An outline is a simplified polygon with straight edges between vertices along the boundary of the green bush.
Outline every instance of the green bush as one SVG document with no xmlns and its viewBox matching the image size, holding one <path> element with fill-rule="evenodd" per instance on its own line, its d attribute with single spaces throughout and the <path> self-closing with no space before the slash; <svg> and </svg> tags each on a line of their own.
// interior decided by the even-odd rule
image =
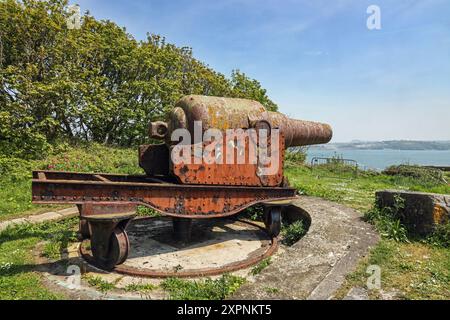
<svg viewBox="0 0 450 320">
<path fill-rule="evenodd" d="M 305 162 L 307 154 L 307 147 L 294 147 L 286 150 L 285 155 L 285 164 L 289 166 L 290 165 L 303 165 Z"/>
<path fill-rule="evenodd" d="M 441 184 L 445 183 L 444 175 L 442 171 L 437 169 L 411 165 L 399 165 L 397 166 L 391 166 L 385 169 L 382 173 L 391 176 L 395 176 L 410 177 L 414 179 L 419 183 L 424 185 L 435 184 Z"/>
<path fill-rule="evenodd" d="M 249 207 L 242 211 L 240 215 L 243 218 L 249 219 L 253 221 L 261 221 L 263 220 L 264 208 L 262 205 L 255 205 L 250 207 Z"/>
</svg>

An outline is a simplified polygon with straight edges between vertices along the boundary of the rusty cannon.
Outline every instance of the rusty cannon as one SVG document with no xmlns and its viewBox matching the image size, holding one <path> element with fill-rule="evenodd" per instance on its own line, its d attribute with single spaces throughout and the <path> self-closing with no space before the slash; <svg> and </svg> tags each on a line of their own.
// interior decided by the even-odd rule
<svg viewBox="0 0 450 320">
<path fill-rule="evenodd" d="M 81 239 L 89 239 L 94 265 L 110 271 L 126 261 L 130 248 L 130 242 L 126 232 L 127 225 L 134 218 L 137 205 L 149 207 L 164 215 L 172 217 L 174 237 L 180 241 L 190 241 L 191 220 L 232 216 L 249 207 L 260 204 L 264 206 L 264 224 L 269 235 L 274 239 L 279 235 L 281 223 L 281 211 L 288 202 L 296 197 L 296 190 L 290 187 L 283 173 L 285 149 L 289 147 L 326 143 L 332 138 L 332 130 L 328 124 L 291 119 L 281 113 L 268 111 L 259 102 L 243 99 L 196 96 L 186 96 L 177 103 L 169 115 L 167 122 L 155 121 L 150 124 L 149 137 L 163 141 L 157 144 L 141 145 L 138 154 L 140 167 L 145 171 L 144 175 L 121 175 L 113 174 L 43 171 L 33 171 L 32 196 L 33 203 L 46 204 L 77 204 L 80 216 L 79 232 Z"/>
</svg>

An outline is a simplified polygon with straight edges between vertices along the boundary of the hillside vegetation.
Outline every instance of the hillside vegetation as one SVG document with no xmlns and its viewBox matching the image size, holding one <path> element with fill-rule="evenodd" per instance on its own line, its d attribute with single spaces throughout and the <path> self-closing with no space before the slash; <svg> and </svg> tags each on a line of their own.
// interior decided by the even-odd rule
<svg viewBox="0 0 450 320">
<path fill-rule="evenodd" d="M 51 153 L 54 143 L 61 140 L 78 141 L 91 141 L 111 145 L 134 146 L 146 140 L 149 121 L 164 118 L 178 99 L 185 95 L 195 94 L 249 98 L 259 101 L 269 109 L 274 110 L 278 107 L 269 99 L 259 82 L 238 71 L 232 71 L 231 80 L 194 58 L 191 48 L 174 46 L 158 35 L 149 34 L 145 40 L 139 41 L 113 22 L 108 20 L 97 20 L 87 12 L 81 18 L 81 28 L 69 30 L 67 21 L 71 14 L 67 11 L 67 0 L 6 0 L 0 2 L 0 155 L 29 159 L 42 158 Z"/>
</svg>

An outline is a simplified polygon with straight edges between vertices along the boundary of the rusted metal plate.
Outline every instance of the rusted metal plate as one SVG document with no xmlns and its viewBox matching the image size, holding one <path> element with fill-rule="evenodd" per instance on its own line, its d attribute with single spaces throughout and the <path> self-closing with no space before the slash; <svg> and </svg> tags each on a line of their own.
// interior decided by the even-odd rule
<svg viewBox="0 0 450 320">
<path fill-rule="evenodd" d="M 243 137 L 238 136 L 236 141 L 232 140 L 225 136 L 220 143 L 220 154 L 216 154 L 215 146 L 220 142 L 204 143 L 203 148 L 209 147 L 212 152 L 206 157 L 199 157 L 199 164 L 196 164 L 195 146 L 191 146 L 191 157 L 187 164 L 183 162 L 171 165 L 171 171 L 173 175 L 177 177 L 182 184 L 219 185 L 248 186 L 257 186 L 272 187 L 279 186 L 283 183 L 284 146 L 284 139 L 283 135 L 279 135 L 279 145 L 275 148 L 271 148 L 269 140 L 268 146 L 268 150 L 274 163 L 262 165 L 258 160 L 258 146 L 245 132 Z M 267 168 L 271 165 L 278 169 L 273 174 L 265 175 L 261 175 L 261 168 Z M 233 156 L 231 161 L 227 161 L 227 156 L 229 153 Z M 238 140 L 242 141 L 242 148 L 238 148 Z M 218 164 L 217 160 L 220 156 L 222 159 Z M 241 161 L 237 161 L 241 155 Z M 254 159 L 253 163 L 250 159 Z"/>
<path fill-rule="evenodd" d="M 128 214 L 135 213 L 137 204 L 132 203 L 130 204 L 112 203 L 107 206 L 101 205 L 97 205 L 94 203 L 85 203 L 81 204 L 77 204 L 80 215 L 80 217 L 84 217 L 97 215 L 120 214 Z"/>
<path fill-rule="evenodd" d="M 112 204 L 141 204 L 152 208 L 164 214 L 177 217 L 198 218 L 220 217 L 234 214 L 248 207 L 261 202 L 295 198 L 296 190 L 292 188 L 268 187 L 228 186 L 202 185 L 185 185 L 166 183 L 148 183 L 135 181 L 142 181 L 140 176 L 119 176 L 109 175 L 108 178 L 111 182 L 98 181 L 92 174 L 89 180 L 89 174 L 69 173 L 65 176 L 61 173 L 46 172 L 47 180 L 33 179 L 32 184 L 32 191 L 33 203 L 71 203 L 76 204 L 91 203 L 108 206 Z M 83 180 L 72 180 L 71 177 L 81 177 Z M 36 171 L 33 176 L 38 176 Z"/>
</svg>

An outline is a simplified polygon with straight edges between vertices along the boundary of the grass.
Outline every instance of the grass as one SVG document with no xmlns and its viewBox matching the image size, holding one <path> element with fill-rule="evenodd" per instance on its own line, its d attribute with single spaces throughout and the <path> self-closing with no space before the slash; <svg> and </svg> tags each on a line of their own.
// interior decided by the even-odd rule
<svg viewBox="0 0 450 320">
<path fill-rule="evenodd" d="M 381 289 L 384 292 L 397 292 L 397 299 L 437 299 L 446 300 L 450 299 L 450 250 L 441 247 L 431 246 L 425 243 L 416 242 L 408 243 L 400 243 L 393 240 L 383 239 L 358 266 L 356 271 L 347 276 L 344 286 L 340 288 L 336 296 L 337 299 L 343 298 L 352 287 L 365 287 L 368 276 L 366 270 L 369 265 L 378 265 L 381 269 Z M 378 299 L 382 298 L 381 293 L 377 290 L 372 290 L 369 292 L 371 299 Z"/>
<path fill-rule="evenodd" d="M 302 165 L 289 165 L 286 169 L 286 173 L 292 185 L 298 189 L 303 194 L 325 198 L 349 206 L 362 212 L 365 219 L 375 225 L 382 237 L 380 243 L 359 264 L 356 271 L 350 274 L 336 295 L 337 299 L 343 298 L 352 287 L 366 287 L 366 282 L 369 276 L 366 272 L 368 265 L 378 265 L 381 269 L 381 291 L 371 290 L 368 295 L 373 299 L 383 299 L 383 293 L 396 292 L 396 299 L 450 299 L 450 224 L 439 226 L 432 235 L 424 239 L 419 239 L 407 233 L 406 228 L 402 225 L 395 212 L 397 208 L 381 210 L 373 207 L 375 200 L 375 191 L 385 189 L 397 189 L 446 194 L 450 194 L 450 186 L 436 179 L 434 174 L 420 169 L 410 173 L 409 168 L 401 167 L 397 175 L 392 170 L 387 174 L 359 171 L 356 176 L 351 172 L 344 170 L 338 171 L 327 166 L 320 166 L 313 169 Z M 449 181 L 449 173 L 444 173 L 444 180 Z"/>
<path fill-rule="evenodd" d="M 11 300 L 46 299 L 60 299 L 65 297 L 61 294 L 52 292 L 45 288 L 38 273 L 36 271 L 36 266 L 32 252 L 38 243 L 45 241 L 53 244 L 51 252 L 55 255 L 66 247 L 69 242 L 75 239 L 75 233 L 74 228 L 76 225 L 76 219 L 71 219 L 59 222 L 45 223 L 34 225 L 29 224 L 16 226 L 8 228 L 0 233 L 0 300 L 11 299 Z"/>
<path fill-rule="evenodd" d="M 116 287 L 115 286 L 114 284 L 107 281 L 98 276 L 84 276 L 85 280 L 87 281 L 89 285 L 95 288 L 101 292 L 103 293 L 107 293 L 107 292 L 112 290 Z"/>
<path fill-rule="evenodd" d="M 143 293 L 155 290 L 157 287 L 156 285 L 150 284 L 137 284 L 131 283 L 133 284 L 130 284 L 125 287 L 125 291 L 130 292 L 143 292 Z"/>
<path fill-rule="evenodd" d="M 443 247 L 450 248 L 450 222 L 446 223 L 447 224 L 437 226 L 433 233 L 427 238 L 427 242 L 432 245 L 439 247 Z"/>
<path fill-rule="evenodd" d="M 421 180 L 414 177 L 402 176 L 392 176 L 370 172 L 364 172 L 360 171 L 356 177 L 350 172 L 343 172 L 337 175 L 328 168 L 319 167 L 312 169 L 306 166 L 299 165 L 295 166 L 288 166 L 285 172 L 292 186 L 298 189 L 302 194 L 324 198 L 344 204 L 360 211 L 364 212 L 370 209 L 373 203 L 376 191 L 384 189 L 397 189 L 428 192 L 446 194 L 450 194 L 450 185 L 444 184 L 436 184 Z"/>
<path fill-rule="evenodd" d="M 192 281 L 175 278 L 169 278 L 163 281 L 160 286 L 168 292 L 170 299 L 175 300 L 222 300 L 232 294 L 245 282 L 244 278 L 228 274 L 226 274 L 215 280 L 209 278 L 204 280 Z"/>
<path fill-rule="evenodd" d="M 401 197 L 397 197 L 395 200 L 394 207 L 378 208 L 375 206 L 364 214 L 364 219 L 369 222 L 375 225 L 378 231 L 382 237 L 390 239 L 399 242 L 409 242 L 407 229 L 401 222 L 399 217 L 399 213 L 404 207 L 404 203 Z"/>
</svg>

